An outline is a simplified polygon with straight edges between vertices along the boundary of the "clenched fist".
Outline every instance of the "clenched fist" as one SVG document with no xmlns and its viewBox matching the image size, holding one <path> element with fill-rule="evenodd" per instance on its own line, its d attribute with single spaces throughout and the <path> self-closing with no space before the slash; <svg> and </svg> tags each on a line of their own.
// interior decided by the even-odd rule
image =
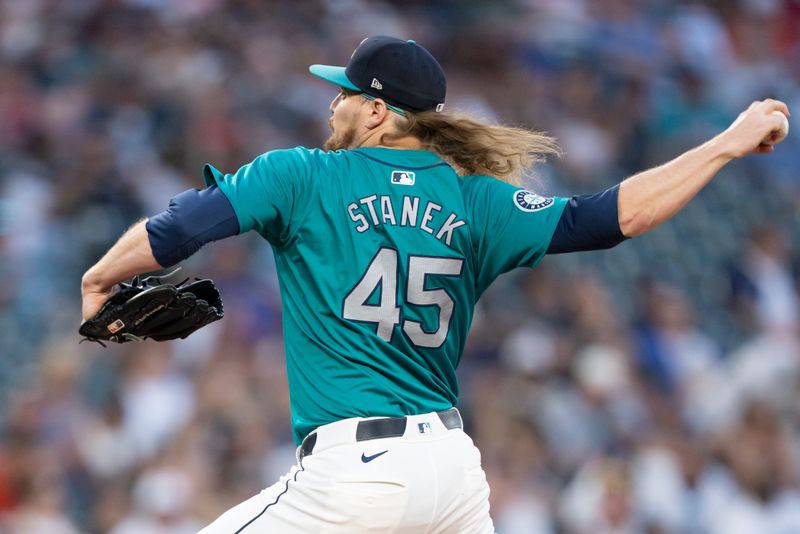
<svg viewBox="0 0 800 534">
<path fill-rule="evenodd" d="M 786 119 L 791 115 L 786 104 L 778 100 L 766 99 L 767 100 L 753 102 L 745 111 L 740 114 L 727 130 L 720 134 L 719 139 L 723 144 L 725 151 L 734 158 L 739 158 L 752 153 L 769 153 L 773 151 L 776 137 L 781 133 L 787 123 Z"/>
</svg>

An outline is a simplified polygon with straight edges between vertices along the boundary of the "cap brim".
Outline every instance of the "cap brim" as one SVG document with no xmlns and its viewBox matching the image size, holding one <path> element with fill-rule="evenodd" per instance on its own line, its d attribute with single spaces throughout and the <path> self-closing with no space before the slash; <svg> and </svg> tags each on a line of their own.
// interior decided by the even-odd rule
<svg viewBox="0 0 800 534">
<path fill-rule="evenodd" d="M 314 64 L 309 67 L 310 73 L 332 84 L 355 91 L 362 91 L 348 79 L 345 73 L 345 67 L 332 66 L 326 65 Z"/>
</svg>

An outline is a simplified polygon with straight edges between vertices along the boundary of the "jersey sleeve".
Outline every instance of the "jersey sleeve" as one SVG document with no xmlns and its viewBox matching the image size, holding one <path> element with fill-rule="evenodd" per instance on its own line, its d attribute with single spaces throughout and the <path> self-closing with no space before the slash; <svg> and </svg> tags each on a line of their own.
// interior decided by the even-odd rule
<svg viewBox="0 0 800 534">
<path fill-rule="evenodd" d="M 261 155 L 232 174 L 224 174 L 209 164 L 204 165 L 203 176 L 206 186 L 217 185 L 227 198 L 232 206 L 238 221 L 240 234 L 254 229 L 276 247 L 287 243 L 292 235 L 296 221 L 296 200 L 302 198 L 309 187 L 313 166 L 309 164 L 310 151 L 300 147 L 295 149 L 271 151 Z"/>
<path fill-rule="evenodd" d="M 476 257 L 476 282 L 481 292 L 485 290 L 497 276 L 518 267 L 533 267 L 546 254 L 553 235 L 568 199 L 557 197 L 542 197 L 532 192 L 489 177 L 468 177 L 465 189 L 465 199 L 470 210 L 473 246 Z"/>
</svg>

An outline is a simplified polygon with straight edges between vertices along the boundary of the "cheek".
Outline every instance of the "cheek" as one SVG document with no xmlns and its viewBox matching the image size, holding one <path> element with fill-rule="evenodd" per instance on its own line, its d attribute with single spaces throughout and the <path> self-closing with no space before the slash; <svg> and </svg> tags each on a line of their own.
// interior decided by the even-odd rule
<svg viewBox="0 0 800 534">
<path fill-rule="evenodd" d="M 331 122 L 332 128 L 337 132 L 346 130 L 350 121 L 349 120 L 347 115 L 343 113 L 336 114 L 335 112 Z"/>
<path fill-rule="evenodd" d="M 333 117 L 333 122 L 336 128 L 347 128 L 354 123 L 358 109 L 354 101 L 350 99 L 346 99 L 339 104 L 334 110 Z"/>
<path fill-rule="evenodd" d="M 335 125 L 339 125 L 343 122 L 345 115 L 345 114 L 341 106 L 337 107 L 332 116 L 332 120 Z"/>
<path fill-rule="evenodd" d="M 333 112 L 329 120 L 329 122 L 332 128 L 337 127 L 342 123 L 343 112 L 341 103 L 335 108 L 334 108 Z"/>
</svg>

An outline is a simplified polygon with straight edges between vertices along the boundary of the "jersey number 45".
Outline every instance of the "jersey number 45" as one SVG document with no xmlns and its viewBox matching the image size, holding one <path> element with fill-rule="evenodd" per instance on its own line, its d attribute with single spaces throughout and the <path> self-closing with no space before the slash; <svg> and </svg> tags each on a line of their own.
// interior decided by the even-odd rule
<svg viewBox="0 0 800 534">
<path fill-rule="evenodd" d="M 344 300 L 342 315 L 344 319 L 361 322 L 377 323 L 377 336 L 386 341 L 391 340 L 395 325 L 400 324 L 401 308 L 397 306 L 398 254 L 396 250 L 388 248 L 381 248 L 369 265 L 365 273 Z M 460 276 L 464 260 L 457 258 L 437 257 L 410 255 L 408 261 L 408 274 L 405 303 L 417 306 L 438 306 L 438 327 L 433 331 L 426 331 L 420 322 L 408 319 L 402 320 L 402 328 L 412 343 L 420 347 L 437 348 L 443 344 L 447 337 L 449 327 L 454 308 L 454 302 L 450 294 L 443 288 L 425 289 L 427 276 Z M 368 299 L 380 285 L 380 299 L 377 305 L 367 304 Z"/>
</svg>

